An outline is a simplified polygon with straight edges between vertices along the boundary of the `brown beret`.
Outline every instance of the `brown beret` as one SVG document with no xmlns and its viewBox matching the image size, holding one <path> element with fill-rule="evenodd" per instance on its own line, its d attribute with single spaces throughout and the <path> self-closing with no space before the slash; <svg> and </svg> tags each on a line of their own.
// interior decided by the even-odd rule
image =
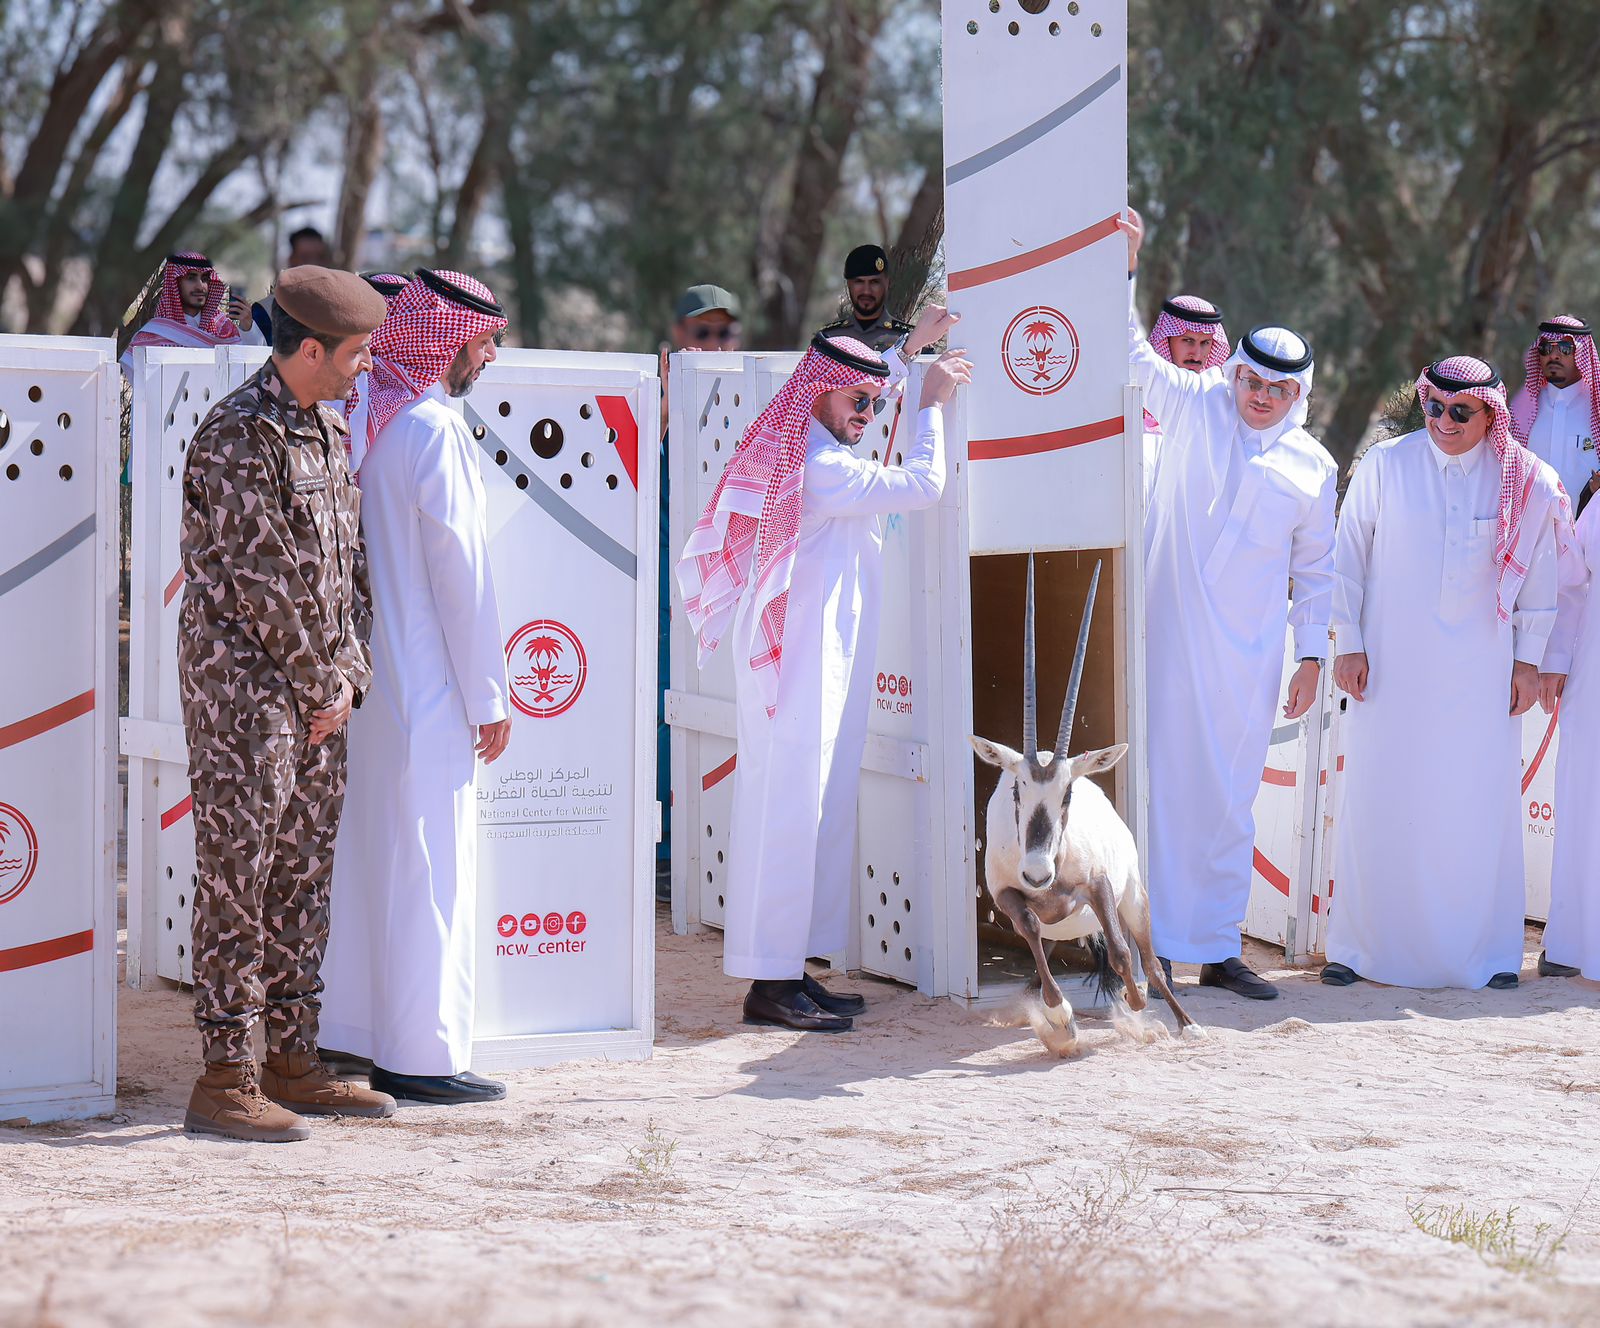
<svg viewBox="0 0 1600 1328">
<path fill-rule="evenodd" d="M 273 294 L 275 302 L 290 316 L 314 331 L 329 336 L 349 337 L 372 333 L 385 318 L 388 308 L 385 298 L 356 273 L 311 265 L 301 265 L 279 272 Z"/>
</svg>

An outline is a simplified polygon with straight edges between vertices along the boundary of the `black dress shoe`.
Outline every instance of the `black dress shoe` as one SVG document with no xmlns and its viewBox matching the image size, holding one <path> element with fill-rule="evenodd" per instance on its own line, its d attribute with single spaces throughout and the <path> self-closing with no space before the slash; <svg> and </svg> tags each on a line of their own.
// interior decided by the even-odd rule
<svg viewBox="0 0 1600 1328">
<path fill-rule="evenodd" d="M 1485 985 L 1490 989 L 1501 990 L 1518 988 L 1519 983 L 1519 975 L 1512 972 L 1501 972 L 1492 976 Z"/>
<path fill-rule="evenodd" d="M 376 1091 L 386 1093 L 398 1100 L 437 1105 L 482 1103 L 503 1099 L 506 1095 L 505 1084 L 465 1072 L 450 1076 L 418 1076 L 395 1074 L 375 1065 L 369 1076 L 369 1085 Z"/>
<path fill-rule="evenodd" d="M 827 1013 L 844 1016 L 852 1016 L 862 1013 L 867 1006 L 863 996 L 853 993 L 835 993 L 830 991 L 816 978 L 808 972 L 803 977 L 803 993 L 815 1004 Z"/>
<path fill-rule="evenodd" d="M 1351 985 L 1362 980 L 1359 974 L 1346 965 L 1335 962 L 1327 963 L 1321 972 L 1320 979 L 1323 984 L 1343 987 Z"/>
<path fill-rule="evenodd" d="M 319 1046 L 317 1050 L 318 1059 L 338 1077 L 353 1075 L 365 1075 L 373 1069 L 373 1063 L 370 1059 L 353 1054 L 331 1049 L 326 1049 Z"/>
<path fill-rule="evenodd" d="M 742 1005 L 745 1024 L 779 1026 L 801 1031 L 837 1032 L 850 1031 L 853 1026 L 851 1018 L 830 1013 L 817 1004 L 804 990 L 801 982 L 782 982 L 758 981 L 753 984 Z"/>
<path fill-rule="evenodd" d="M 1541 951 L 1537 967 L 1538 975 L 1548 977 L 1576 977 L 1582 973 L 1579 967 L 1561 964 L 1548 960 L 1546 952 Z"/>
<path fill-rule="evenodd" d="M 1279 994 L 1277 987 L 1255 973 L 1238 957 L 1230 957 L 1219 964 L 1209 963 L 1202 965 L 1199 978 L 1199 985 L 1222 988 L 1247 998 L 1257 1000 L 1268 1000 L 1277 998 Z"/>
</svg>

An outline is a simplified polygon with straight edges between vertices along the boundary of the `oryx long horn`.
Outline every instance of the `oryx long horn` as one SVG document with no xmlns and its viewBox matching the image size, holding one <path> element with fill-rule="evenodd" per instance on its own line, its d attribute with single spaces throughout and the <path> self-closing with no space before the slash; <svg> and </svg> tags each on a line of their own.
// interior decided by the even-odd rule
<svg viewBox="0 0 1600 1328">
<path fill-rule="evenodd" d="M 1027 569 L 1024 654 L 1024 705 L 1023 756 L 1031 763 L 1036 761 L 1038 756 L 1036 667 L 1035 654 L 1035 614 L 1034 557 L 1030 551 Z"/>
<path fill-rule="evenodd" d="M 1096 561 L 1081 622 L 1053 760 L 1058 763 L 1067 757 L 1071 740 L 1075 714 L 1086 657 L 1087 647 L 1101 566 L 1101 561 Z"/>
</svg>

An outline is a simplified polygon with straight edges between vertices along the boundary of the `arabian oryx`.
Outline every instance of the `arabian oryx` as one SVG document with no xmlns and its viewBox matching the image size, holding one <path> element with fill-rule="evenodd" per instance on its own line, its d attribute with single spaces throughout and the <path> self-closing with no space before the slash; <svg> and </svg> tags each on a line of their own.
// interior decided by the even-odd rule
<svg viewBox="0 0 1600 1328">
<path fill-rule="evenodd" d="M 1003 772 L 987 807 L 985 872 L 988 895 L 1030 947 L 1040 978 L 1043 1007 L 1030 1004 L 1029 1020 L 1045 1045 L 1063 1057 L 1075 1051 L 1079 1034 L 1072 1010 L 1049 967 L 1049 954 L 1058 939 L 1087 939 L 1098 955 L 1103 987 L 1112 971 L 1122 980 L 1122 993 L 1112 1005 L 1118 1027 L 1143 1038 L 1158 1036 L 1158 1025 L 1128 1011 L 1144 1011 L 1146 999 L 1134 980 L 1129 940 L 1137 947 L 1145 975 L 1173 1010 L 1182 1031 L 1195 1025 L 1175 997 L 1152 950 L 1149 911 L 1133 835 L 1101 788 L 1089 776 L 1111 769 L 1129 750 L 1124 743 L 1068 757 L 1101 565 L 1095 566 L 1080 627 L 1056 745 L 1052 753 L 1038 752 L 1033 555 L 1028 564 L 1025 632 L 1023 753 L 974 735 L 970 740 L 979 757 Z"/>
</svg>

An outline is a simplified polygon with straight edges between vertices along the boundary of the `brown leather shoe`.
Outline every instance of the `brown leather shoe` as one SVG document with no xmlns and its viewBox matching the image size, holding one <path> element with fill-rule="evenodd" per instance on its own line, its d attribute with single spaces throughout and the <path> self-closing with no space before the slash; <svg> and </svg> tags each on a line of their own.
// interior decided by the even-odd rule
<svg viewBox="0 0 1600 1328">
<path fill-rule="evenodd" d="M 302 1117 L 269 1101 L 261 1091 L 254 1061 L 238 1063 L 208 1064 L 206 1071 L 195 1084 L 186 1113 L 184 1128 L 187 1133 L 216 1135 L 235 1140 L 274 1143 L 301 1141 L 310 1138 L 310 1127 Z"/>
<path fill-rule="evenodd" d="M 396 1102 L 391 1096 L 333 1076 L 314 1054 L 280 1052 L 268 1054 L 262 1073 L 262 1090 L 273 1102 L 308 1115 L 323 1115 L 386 1118 L 396 1113 Z"/>
</svg>

